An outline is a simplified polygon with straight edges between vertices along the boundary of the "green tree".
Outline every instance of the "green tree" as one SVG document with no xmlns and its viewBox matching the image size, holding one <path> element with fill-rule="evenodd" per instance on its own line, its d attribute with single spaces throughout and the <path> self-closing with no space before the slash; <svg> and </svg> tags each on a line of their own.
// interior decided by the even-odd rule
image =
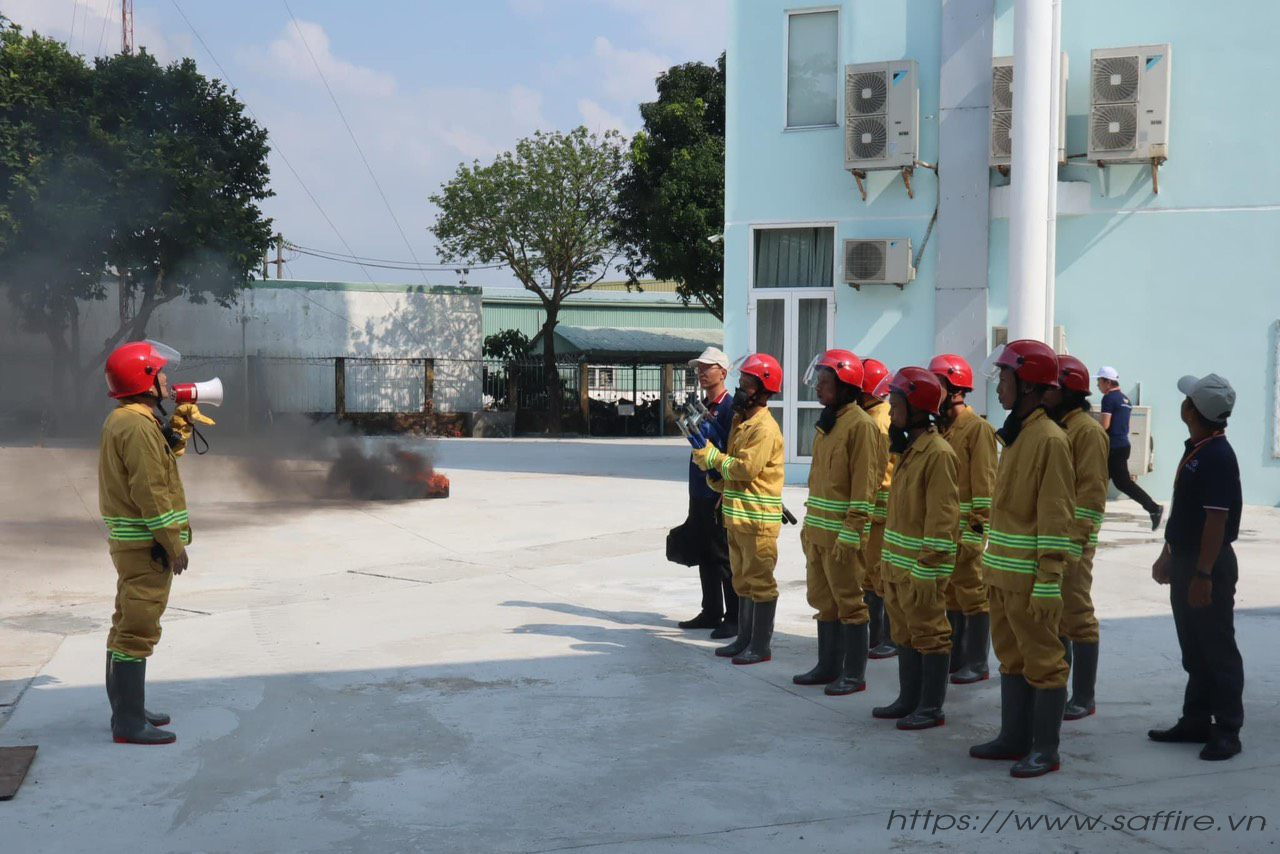
<svg viewBox="0 0 1280 854">
<path fill-rule="evenodd" d="M 639 106 L 644 128 L 632 139 L 626 171 L 619 183 L 618 243 L 624 247 L 629 284 L 635 287 L 641 275 L 674 282 L 685 304 L 697 299 L 718 319 L 723 319 L 723 243 L 707 240 L 722 231 L 724 219 L 725 54 L 721 54 L 714 68 L 698 62 L 674 66 L 657 79 L 658 100 Z"/>
<path fill-rule="evenodd" d="M 439 253 L 444 262 L 500 263 L 509 268 L 525 288 L 540 297 L 546 317 L 540 332 L 550 431 L 559 432 L 563 403 L 555 353 L 554 333 L 562 301 L 589 288 L 605 276 L 619 256 L 613 242 L 617 184 L 625 157 L 620 136 L 612 130 L 599 137 L 580 127 L 568 133 L 538 133 L 517 143 L 515 151 L 502 153 L 489 165 L 461 165 L 454 177 L 429 199 L 440 209 L 432 230 L 439 242 Z"/>
</svg>

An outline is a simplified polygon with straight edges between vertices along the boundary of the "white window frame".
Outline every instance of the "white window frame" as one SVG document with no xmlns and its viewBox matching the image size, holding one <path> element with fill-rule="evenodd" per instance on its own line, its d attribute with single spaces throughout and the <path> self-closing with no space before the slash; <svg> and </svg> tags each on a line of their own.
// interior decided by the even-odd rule
<svg viewBox="0 0 1280 854">
<path fill-rule="evenodd" d="M 782 34 L 783 45 L 782 92 L 782 127 L 784 132 L 821 130 L 840 127 L 843 108 L 843 97 L 841 49 L 841 6 L 835 5 L 789 9 L 784 11 L 785 21 Z M 793 16 L 832 12 L 836 13 L 836 113 L 834 122 L 829 124 L 789 126 L 787 122 L 789 50 L 790 42 L 790 24 Z"/>
<path fill-rule="evenodd" d="M 816 401 L 800 401 L 799 391 L 807 365 L 798 365 L 798 335 L 793 326 L 797 320 L 800 300 L 824 298 L 828 301 L 827 332 L 828 348 L 834 347 L 834 340 L 840 253 L 836 221 L 759 222 L 749 226 L 749 251 L 750 255 L 747 316 L 749 352 L 757 352 L 756 306 L 759 300 L 783 300 L 787 327 L 784 334 L 784 352 L 781 357 L 783 372 L 783 401 L 770 401 L 769 409 L 782 409 L 782 425 L 786 463 L 811 463 L 812 456 L 798 454 L 798 410 L 803 409 L 822 409 Z M 755 235 L 757 231 L 790 228 L 830 228 L 833 234 L 832 286 L 797 288 L 755 288 L 756 248 Z"/>
</svg>

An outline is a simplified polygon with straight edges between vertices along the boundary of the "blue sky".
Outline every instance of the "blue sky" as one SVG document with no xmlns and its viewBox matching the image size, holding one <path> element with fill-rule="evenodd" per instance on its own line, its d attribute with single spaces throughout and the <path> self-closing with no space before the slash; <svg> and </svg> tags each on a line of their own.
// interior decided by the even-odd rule
<svg viewBox="0 0 1280 854">
<path fill-rule="evenodd" d="M 654 98 L 653 77 L 672 64 L 697 60 L 711 63 L 725 47 L 726 0 L 473 0 L 469 2 L 365 0 L 221 0 L 135 0 L 135 41 L 166 61 L 189 54 L 209 76 L 222 76 L 179 12 L 184 12 L 234 85 L 336 227 L 338 235 L 274 151 L 271 164 L 275 193 L 265 208 L 285 237 L 299 245 L 345 253 L 339 233 L 355 254 L 372 258 L 409 259 L 411 250 L 422 262 L 435 262 L 434 240 L 427 229 L 435 217 L 427 198 L 465 161 L 486 161 L 536 130 L 568 129 L 583 123 L 593 130 L 616 128 L 628 134 L 639 128 L 638 103 Z M 73 50 L 89 56 L 119 50 L 119 0 L 0 0 L 0 11 L 22 26 L 69 42 Z M 360 267 L 296 256 L 286 266 L 286 277 L 367 281 Z M 323 85 L 307 47 L 323 71 L 410 243 L 406 246 Z M 423 283 L 418 272 L 371 269 L 367 273 L 379 282 Z M 473 271 L 468 284 L 511 284 L 505 271 Z M 456 274 L 428 273 L 432 284 L 457 283 Z"/>
</svg>

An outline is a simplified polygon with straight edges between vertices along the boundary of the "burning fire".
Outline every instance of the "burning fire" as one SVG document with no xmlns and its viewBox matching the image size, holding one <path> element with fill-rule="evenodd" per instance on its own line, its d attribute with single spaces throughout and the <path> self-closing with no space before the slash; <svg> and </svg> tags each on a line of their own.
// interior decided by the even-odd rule
<svg viewBox="0 0 1280 854">
<path fill-rule="evenodd" d="M 331 492 L 348 495 L 359 500 L 388 500 L 442 498 L 449 496 L 450 482 L 446 475 L 435 472 L 427 456 L 395 446 L 367 453 L 353 443 L 343 448 L 330 470 L 328 481 Z"/>
</svg>

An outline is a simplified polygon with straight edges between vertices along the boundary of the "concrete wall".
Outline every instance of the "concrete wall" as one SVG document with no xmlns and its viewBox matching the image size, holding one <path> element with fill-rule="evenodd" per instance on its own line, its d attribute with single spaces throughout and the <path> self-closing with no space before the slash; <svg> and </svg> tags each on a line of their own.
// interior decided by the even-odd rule
<svg viewBox="0 0 1280 854">
<path fill-rule="evenodd" d="M 1070 58 L 1067 134 L 1068 154 L 1085 152 L 1090 48 L 1169 42 L 1173 45 L 1170 160 L 1160 171 L 1160 194 L 1153 194 L 1148 168 L 1136 166 L 1095 167 L 1073 164 L 1060 170 L 1060 180 L 1086 184 L 1060 193 L 1055 322 L 1064 326 L 1069 350 L 1092 367 L 1105 363 L 1119 368 L 1126 391 L 1152 407 L 1157 469 L 1141 481 L 1154 496 L 1168 497 L 1185 432 L 1178 415 L 1177 377 L 1216 370 L 1232 380 L 1240 396 L 1230 432 L 1240 460 L 1247 502 L 1280 505 L 1280 461 L 1273 457 L 1276 383 L 1273 361 L 1280 297 L 1273 271 L 1280 265 L 1280 163 L 1263 152 L 1280 127 L 1280 115 L 1257 97 L 1280 77 L 1280 60 L 1271 42 L 1280 24 L 1280 6 L 1233 0 L 1208 6 L 1189 0 L 1168 0 L 1154 16 L 1145 4 L 1073 0 L 1063 10 L 1063 46 Z M 899 179 L 871 174 L 869 203 L 863 204 L 842 161 L 843 127 L 784 131 L 785 10 L 801 8 L 789 3 L 735 0 L 730 12 L 726 217 L 726 345 L 730 352 L 746 348 L 751 224 L 836 222 L 837 238 L 906 235 L 918 246 L 936 201 L 933 176 L 916 171 L 916 199 L 908 200 Z M 913 57 L 920 66 L 921 158 L 947 169 L 948 152 L 937 150 L 943 7 L 934 0 L 845 0 L 821 5 L 840 7 L 840 64 Z M 936 233 L 906 290 L 863 288 L 861 294 L 837 283 L 836 343 L 898 366 L 923 363 L 934 353 L 935 335 L 948 317 L 937 318 Z M 1002 178 L 992 171 L 986 328 L 1005 323 L 1008 221 L 1002 218 Z M 995 0 L 992 55 L 1012 53 L 1012 0 Z M 998 410 L 992 390 L 987 403 Z"/>
</svg>

